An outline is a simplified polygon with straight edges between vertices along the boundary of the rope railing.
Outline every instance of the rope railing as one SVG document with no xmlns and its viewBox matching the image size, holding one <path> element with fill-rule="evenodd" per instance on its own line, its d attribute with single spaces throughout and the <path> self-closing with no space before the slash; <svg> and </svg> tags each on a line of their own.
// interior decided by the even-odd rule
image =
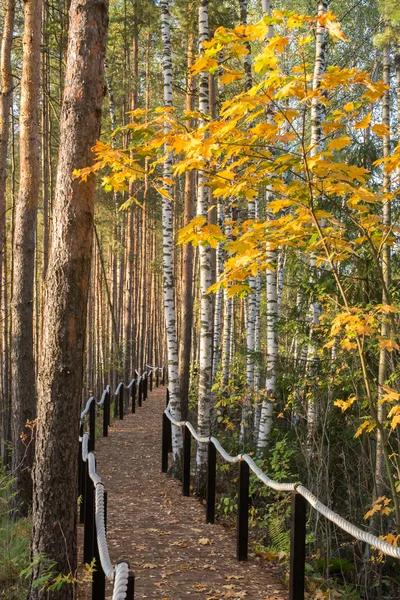
<svg viewBox="0 0 400 600">
<path fill-rule="evenodd" d="M 270 478 L 255 462 L 249 454 L 239 454 L 233 457 L 224 449 L 216 437 L 199 435 L 193 425 L 188 421 L 178 421 L 172 415 L 170 409 L 169 394 L 167 389 L 167 406 L 163 414 L 162 439 L 162 472 L 168 472 L 168 453 L 172 450 L 171 425 L 183 429 L 182 492 L 184 496 L 188 496 L 190 491 L 191 437 L 198 443 L 208 445 L 208 456 L 206 498 L 206 523 L 214 523 L 215 517 L 216 482 L 216 453 L 218 452 L 227 463 L 239 463 L 237 542 L 236 556 L 238 560 L 248 560 L 248 529 L 250 469 L 263 484 L 276 491 L 292 493 L 291 537 L 290 552 L 289 600 L 304 600 L 305 586 L 306 530 L 306 509 L 307 503 L 323 516 L 354 538 L 371 546 L 388 556 L 400 559 L 400 547 L 395 546 L 376 536 L 357 527 L 319 501 L 317 497 L 300 483 L 281 483 Z"/>
<path fill-rule="evenodd" d="M 123 381 L 118 384 L 114 393 L 107 384 L 98 403 L 93 395 L 88 400 L 81 414 L 80 423 L 78 472 L 79 494 L 81 499 L 80 510 L 80 521 L 84 526 L 83 561 L 87 564 L 92 564 L 95 560 L 92 584 L 92 600 L 105 600 L 106 579 L 113 583 L 113 591 L 112 600 L 134 600 L 134 575 L 127 560 L 118 561 L 114 568 L 111 562 L 106 535 L 107 496 L 104 484 L 96 470 L 95 446 L 96 436 L 96 410 L 102 408 L 103 423 L 102 430 L 103 437 L 108 437 L 108 429 L 111 423 L 111 399 L 114 395 L 114 416 L 118 416 L 122 420 L 131 400 L 131 411 L 135 413 L 137 396 L 139 408 L 148 396 L 148 390 L 152 391 L 153 385 L 153 373 L 156 373 L 156 384 L 158 388 L 160 371 L 162 376 L 162 383 L 165 384 L 165 372 L 164 367 L 154 367 L 146 365 L 144 371 L 140 377 L 136 370 L 136 376 L 127 386 Z M 130 392 L 126 402 L 124 395 L 124 390 Z M 84 431 L 87 424 L 89 431 Z"/>
</svg>

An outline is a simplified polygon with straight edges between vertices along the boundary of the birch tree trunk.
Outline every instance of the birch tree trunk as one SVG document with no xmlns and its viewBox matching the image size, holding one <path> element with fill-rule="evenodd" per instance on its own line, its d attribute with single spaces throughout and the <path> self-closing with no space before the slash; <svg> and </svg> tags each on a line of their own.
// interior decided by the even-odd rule
<svg viewBox="0 0 400 600">
<path fill-rule="evenodd" d="M 222 353 L 222 379 L 224 387 L 228 386 L 230 375 L 231 353 L 232 321 L 233 309 L 233 299 L 228 296 L 228 288 L 224 288 L 224 301 L 223 305 L 224 309 L 224 325 L 223 330 Z M 232 227 L 230 223 L 225 225 L 225 235 L 228 241 L 230 239 L 232 232 Z M 229 206 L 227 215 L 228 221 L 232 221 L 232 208 Z"/>
<path fill-rule="evenodd" d="M 54 204 L 52 232 L 52 245 L 45 287 L 44 318 L 45 323 L 38 381 L 38 414 L 33 506 L 32 558 L 37 561 L 32 580 L 38 579 L 43 573 L 42 555 L 55 562 L 55 572 L 66 575 L 77 572 L 77 463 L 80 402 L 82 383 L 88 287 L 92 248 L 95 181 L 92 175 L 83 183 L 73 178 L 73 170 L 89 166 L 93 160 L 91 149 L 99 136 L 102 110 L 104 61 L 108 21 L 108 3 L 103 0 L 72 0 L 70 9 L 69 34 L 64 93 L 60 124 L 60 148 Z M 64 585 L 53 595 L 59 600 L 71 600 L 77 596 L 73 585 Z M 31 588 L 29 600 L 45 600 L 49 592 Z"/>
<path fill-rule="evenodd" d="M 35 252 L 35 242 L 40 175 L 39 150 L 39 104 L 40 82 L 40 54 L 42 7 L 42 0 L 27 0 L 24 4 L 23 60 L 22 69 L 20 119 L 20 186 L 15 208 L 14 259 L 12 307 L 12 433 L 13 449 L 12 468 L 17 494 L 14 501 L 19 513 L 26 515 L 32 502 L 32 486 L 31 471 L 34 454 L 32 431 L 26 424 L 34 420 L 36 413 L 36 380 L 33 339 Z"/>
<path fill-rule="evenodd" d="M 273 407 L 276 396 L 276 390 L 277 374 L 276 374 L 278 354 L 277 323 L 278 319 L 277 288 L 277 275 L 276 271 L 277 263 L 277 252 L 269 244 L 267 247 L 267 261 L 270 266 L 266 273 L 267 315 L 267 369 L 265 385 L 265 396 L 262 402 L 257 443 L 257 448 L 258 452 L 262 452 L 268 447 L 272 426 Z M 269 0 L 262 0 L 263 15 L 271 15 L 271 4 Z M 266 195 L 267 219 L 268 217 L 268 207 L 272 197 L 271 190 L 267 187 Z M 271 116 L 272 106 L 267 106 L 267 120 L 271 120 Z M 272 28 L 269 29 L 268 38 L 273 34 Z"/>
<path fill-rule="evenodd" d="M 312 384 L 318 374 L 319 368 L 319 361 L 317 353 L 317 346 L 316 331 L 319 325 L 321 310 L 320 304 L 315 296 L 315 289 L 318 278 L 318 273 L 316 265 L 316 257 L 311 254 L 310 261 L 311 280 L 312 294 L 312 300 L 310 308 L 310 323 L 309 344 L 307 356 L 307 374 L 312 386 Z M 321 123 L 325 120 L 325 109 L 323 104 L 319 101 L 318 97 L 313 97 L 311 104 L 311 156 L 315 156 L 323 148 Z M 326 28 L 318 22 L 316 30 L 316 42 L 315 63 L 313 79 L 313 90 L 316 91 L 320 86 L 321 79 L 326 69 Z M 314 444 L 314 439 L 318 421 L 318 406 L 312 393 L 309 396 L 307 406 L 307 439 L 306 448 L 308 457 L 311 458 Z M 328 4 L 328 0 L 319 0 L 317 4 L 318 10 L 318 15 L 322 15 L 327 12 Z"/>
<path fill-rule="evenodd" d="M 162 197 L 163 245 L 164 285 L 164 307 L 168 356 L 168 386 L 170 394 L 170 404 L 171 414 L 179 421 L 181 414 L 179 375 L 177 329 L 175 303 L 173 263 L 174 238 L 173 231 L 172 188 L 168 182 L 172 175 L 172 154 L 168 153 L 164 162 L 163 176 L 165 181 L 163 185 L 165 193 Z M 172 108 L 172 71 L 169 0 L 160 0 L 163 52 L 164 105 Z M 182 429 L 172 426 L 172 447 L 174 459 L 174 469 L 178 474 L 182 448 Z M 166 121 L 165 128 L 165 133 L 169 132 L 170 127 Z"/>
<path fill-rule="evenodd" d="M 247 347 L 246 364 L 246 370 L 247 392 L 244 402 L 240 427 L 240 439 L 242 443 L 246 443 L 249 439 L 250 419 L 251 406 L 253 398 L 255 379 L 254 356 L 255 348 L 256 314 L 257 310 L 256 285 L 256 277 L 252 276 L 248 278 L 248 283 L 251 291 L 247 298 L 246 329 L 246 343 Z M 247 44 L 247 53 L 244 58 L 245 82 L 245 91 L 248 91 L 252 86 L 252 70 L 251 49 L 249 44 Z M 240 20 L 242 25 L 247 25 L 248 9 L 247 4 L 247 0 L 240 0 Z M 255 216 L 255 199 L 248 201 L 248 220 L 254 220 Z"/>
<path fill-rule="evenodd" d="M 0 68 L 0 192 L 0 313 L 2 344 L 0 341 L 0 363 L 4 366 L 1 375 L 0 387 L 1 435 L 0 443 L 3 462 L 8 462 L 5 442 L 10 441 L 11 417 L 9 390 L 9 358 L 8 325 L 7 286 L 6 219 L 6 170 L 9 135 L 9 125 L 12 100 L 13 79 L 11 61 L 11 53 L 13 36 L 15 9 L 15 0 L 7 0 L 4 10 L 4 18 L 1 45 Z"/>
<path fill-rule="evenodd" d="M 200 345 L 199 368 L 198 425 L 199 435 L 210 436 L 210 413 L 212 370 L 212 342 L 213 310 L 212 297 L 207 292 L 212 282 L 211 246 L 199 245 L 200 286 Z M 204 495 L 206 486 L 207 464 L 207 444 L 198 444 L 196 460 L 196 490 L 200 495 Z M 203 45 L 209 38 L 209 0 L 199 0 L 199 53 L 203 54 L 204 50 Z M 197 215 L 208 218 L 208 193 L 207 182 L 204 172 L 198 171 L 198 186 Z M 201 72 L 199 76 L 199 111 L 206 116 L 209 112 L 209 78 L 207 72 Z M 203 120 L 200 125 L 204 124 Z"/>
</svg>

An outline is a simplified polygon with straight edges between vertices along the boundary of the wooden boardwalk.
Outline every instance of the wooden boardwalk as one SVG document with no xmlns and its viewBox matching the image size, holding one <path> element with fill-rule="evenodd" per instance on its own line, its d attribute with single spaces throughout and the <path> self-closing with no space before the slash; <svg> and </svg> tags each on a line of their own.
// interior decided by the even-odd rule
<svg viewBox="0 0 400 600">
<path fill-rule="evenodd" d="M 160 473 L 162 412 L 165 406 L 165 388 L 155 388 L 135 415 L 128 415 L 123 421 L 115 420 L 107 438 L 101 438 L 96 445 L 97 469 L 108 491 L 108 540 L 112 562 L 127 557 L 136 576 L 135 599 L 181 600 L 190 596 L 200 600 L 239 599 L 282 600 L 288 597 L 288 592 L 278 580 L 273 565 L 251 555 L 248 562 L 237 562 L 235 558 L 235 534 L 220 525 L 206 525 L 205 520 L 205 509 L 196 497 L 182 497 L 180 483 Z M 91 597 L 89 586 L 81 586 L 77 600 L 87 600 Z M 110 587 L 106 597 L 111 597 Z"/>
</svg>

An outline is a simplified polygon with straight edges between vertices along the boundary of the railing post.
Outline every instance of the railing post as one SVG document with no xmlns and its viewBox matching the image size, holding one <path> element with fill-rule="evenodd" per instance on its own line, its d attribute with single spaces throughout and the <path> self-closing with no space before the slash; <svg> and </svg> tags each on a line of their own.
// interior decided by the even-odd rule
<svg viewBox="0 0 400 600">
<path fill-rule="evenodd" d="M 90 405 L 89 410 L 89 436 L 88 451 L 95 451 L 95 445 L 96 423 L 96 402 L 94 398 L 93 398 Z"/>
<path fill-rule="evenodd" d="M 109 412 L 110 396 L 108 390 L 105 395 L 103 407 L 103 437 L 108 437 L 109 416 Z"/>
<path fill-rule="evenodd" d="M 210 440 L 208 443 L 208 460 L 207 481 L 206 504 L 206 522 L 212 525 L 215 521 L 215 507 L 216 485 L 216 449 L 213 443 Z"/>
<path fill-rule="evenodd" d="M 81 524 L 84 523 L 84 508 L 85 486 L 85 463 L 82 457 L 82 442 L 79 442 L 78 473 L 78 497 L 80 497 L 79 516 L 79 521 Z M 80 437 L 83 437 L 83 427 L 81 424 L 80 431 Z"/>
<path fill-rule="evenodd" d="M 85 466 L 85 495 L 84 518 L 84 564 L 90 564 L 93 558 L 93 547 L 94 537 L 93 524 L 94 502 L 94 493 L 93 495 L 94 488 L 93 483 L 89 475 L 89 463 L 87 459 Z"/>
<path fill-rule="evenodd" d="M 138 406 L 141 407 L 142 407 L 142 380 L 141 377 L 139 382 L 138 389 Z"/>
<path fill-rule="evenodd" d="M 96 523 L 95 514 L 95 509 L 93 512 L 93 521 L 94 543 L 94 549 L 95 569 L 93 574 L 92 583 L 92 600 L 105 600 L 105 576 L 100 562 L 100 558 L 97 539 Z M 94 498 L 93 503 L 95 508 L 96 489 L 94 487 Z"/>
<path fill-rule="evenodd" d="M 162 422 L 162 473 L 167 473 L 168 469 L 168 462 L 169 440 L 171 428 L 169 427 L 170 423 L 169 419 L 165 413 L 163 413 Z"/>
<path fill-rule="evenodd" d="M 248 559 L 248 522 L 249 500 L 249 465 L 244 461 L 239 462 L 239 487 L 238 506 L 237 529 L 237 561 L 243 561 Z"/>
<path fill-rule="evenodd" d="M 183 431 L 183 450 L 182 473 L 182 492 L 183 496 L 190 496 L 190 477 L 191 455 L 191 434 L 188 428 L 184 426 Z"/>
<path fill-rule="evenodd" d="M 118 399 L 119 405 L 119 419 L 122 420 L 124 419 L 124 387 L 122 384 L 119 391 Z"/>
<path fill-rule="evenodd" d="M 128 585 L 126 595 L 126 600 L 134 600 L 134 591 L 135 577 L 133 572 L 129 571 L 128 581 Z"/>
<path fill-rule="evenodd" d="M 114 395 L 114 409 L 113 414 L 114 418 L 117 418 L 118 414 L 118 396 L 117 396 L 114 391 L 113 397 Z"/>
<path fill-rule="evenodd" d="M 159 385 L 159 369 L 157 366 L 156 371 L 156 386 L 158 389 Z"/>
<path fill-rule="evenodd" d="M 162 384 L 164 387 L 165 383 L 165 364 L 162 368 Z"/>
<path fill-rule="evenodd" d="M 289 600 L 304 600 L 305 580 L 306 534 L 306 499 L 297 492 L 292 492 L 291 515 L 291 531 L 290 554 Z"/>
<path fill-rule="evenodd" d="M 146 375 L 144 381 L 144 400 L 147 400 L 148 396 L 148 375 Z"/>
<path fill-rule="evenodd" d="M 132 414 L 135 414 L 136 410 L 136 381 L 133 382 L 131 390 L 132 408 Z"/>
<path fill-rule="evenodd" d="M 168 418 L 168 426 L 167 424 L 168 430 L 168 452 L 172 452 L 172 425 L 170 420 Z M 166 408 L 167 406 L 168 408 L 170 395 L 168 387 L 167 386 L 166 403 Z"/>
<path fill-rule="evenodd" d="M 153 388 L 153 370 L 152 368 L 149 375 L 150 387 L 150 392 L 152 392 Z"/>
</svg>

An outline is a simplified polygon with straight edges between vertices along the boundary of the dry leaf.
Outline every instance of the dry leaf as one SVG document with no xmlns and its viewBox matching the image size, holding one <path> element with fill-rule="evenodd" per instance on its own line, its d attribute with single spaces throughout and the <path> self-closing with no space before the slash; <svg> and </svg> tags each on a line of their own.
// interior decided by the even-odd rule
<svg viewBox="0 0 400 600">
<path fill-rule="evenodd" d="M 209 538 L 199 538 L 198 543 L 200 545 L 211 545 L 211 542 Z"/>
</svg>

